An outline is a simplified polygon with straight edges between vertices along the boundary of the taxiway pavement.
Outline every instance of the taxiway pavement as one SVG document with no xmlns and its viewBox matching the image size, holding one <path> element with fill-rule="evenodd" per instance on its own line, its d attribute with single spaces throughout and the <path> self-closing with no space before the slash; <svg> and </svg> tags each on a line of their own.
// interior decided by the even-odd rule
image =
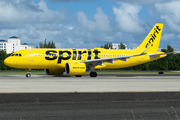
<svg viewBox="0 0 180 120">
<path fill-rule="evenodd" d="M 149 75 L 128 75 L 124 76 L 114 75 L 109 76 L 105 75 L 106 76 L 101 75 L 95 78 L 92 78 L 86 75 L 81 77 L 77 77 L 64 75 L 60 76 L 36 75 L 32 75 L 32 77 L 30 78 L 26 78 L 25 75 L 0 75 L 0 93 L 59 93 L 90 92 L 167 92 L 165 91 L 172 92 L 176 92 L 180 91 L 180 76 L 178 75 L 155 75 L 157 76 Z"/>
</svg>

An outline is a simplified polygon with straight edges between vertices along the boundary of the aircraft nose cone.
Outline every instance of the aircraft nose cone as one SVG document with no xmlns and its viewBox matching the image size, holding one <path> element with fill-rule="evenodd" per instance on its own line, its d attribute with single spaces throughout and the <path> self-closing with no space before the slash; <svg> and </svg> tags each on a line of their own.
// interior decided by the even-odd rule
<svg viewBox="0 0 180 120">
<path fill-rule="evenodd" d="M 8 66 L 12 65 L 11 64 L 11 62 L 9 58 L 7 58 L 4 60 L 4 64 Z"/>
</svg>

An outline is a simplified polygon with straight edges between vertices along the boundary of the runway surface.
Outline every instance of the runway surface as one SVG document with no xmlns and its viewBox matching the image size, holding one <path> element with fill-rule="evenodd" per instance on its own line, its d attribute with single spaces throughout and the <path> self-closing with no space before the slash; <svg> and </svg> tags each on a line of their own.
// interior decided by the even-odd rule
<svg viewBox="0 0 180 120">
<path fill-rule="evenodd" d="M 152 92 L 173 91 L 180 91 L 180 76 L 178 75 L 155 75 L 157 76 L 151 75 L 108 75 L 110 76 L 104 75 L 99 75 L 98 77 L 94 78 L 90 77 L 86 75 L 82 77 L 77 77 L 64 75 L 60 76 L 36 75 L 32 75 L 32 77 L 30 78 L 26 78 L 25 75 L 0 75 L 0 93 L 37 93 L 66 92 L 64 93 L 71 92 L 71 93 L 78 92 Z"/>
</svg>

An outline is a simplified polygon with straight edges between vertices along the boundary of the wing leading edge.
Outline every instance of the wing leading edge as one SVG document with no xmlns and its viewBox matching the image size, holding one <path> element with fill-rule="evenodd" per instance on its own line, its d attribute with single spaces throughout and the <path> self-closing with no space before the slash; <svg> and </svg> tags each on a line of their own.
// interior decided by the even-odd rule
<svg viewBox="0 0 180 120">
<path fill-rule="evenodd" d="M 99 59 L 88 60 L 82 61 L 78 61 L 76 62 L 83 63 L 90 64 L 94 66 L 97 65 L 102 65 L 102 63 L 106 62 L 110 63 L 114 63 L 112 62 L 116 60 L 127 61 L 128 58 L 133 57 L 145 55 L 147 53 L 142 52 L 144 53 L 133 55 L 129 55 L 118 57 L 105 58 Z"/>
</svg>

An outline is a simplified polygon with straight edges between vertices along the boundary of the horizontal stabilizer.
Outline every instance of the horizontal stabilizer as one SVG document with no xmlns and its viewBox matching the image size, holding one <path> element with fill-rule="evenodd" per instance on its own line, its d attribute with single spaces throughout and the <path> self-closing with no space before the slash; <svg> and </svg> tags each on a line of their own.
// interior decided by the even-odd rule
<svg viewBox="0 0 180 120">
<path fill-rule="evenodd" d="M 165 55 L 175 53 L 173 52 L 168 52 L 170 53 L 166 53 L 154 54 L 149 54 L 149 58 L 151 58 L 151 59 L 161 55 Z"/>
</svg>

